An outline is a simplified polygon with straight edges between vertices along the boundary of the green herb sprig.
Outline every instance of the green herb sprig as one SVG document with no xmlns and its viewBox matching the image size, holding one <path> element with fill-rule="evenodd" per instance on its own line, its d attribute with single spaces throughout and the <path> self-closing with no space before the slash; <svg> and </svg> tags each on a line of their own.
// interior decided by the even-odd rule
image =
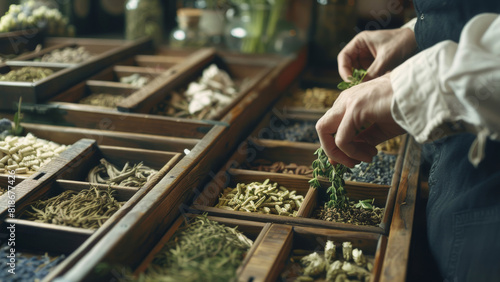
<svg viewBox="0 0 500 282">
<path fill-rule="evenodd" d="M 346 172 L 352 172 L 349 168 L 341 164 L 334 166 L 329 162 L 328 157 L 320 146 L 314 154 L 318 156 L 318 158 L 312 162 L 313 171 L 312 175 L 313 177 L 309 182 L 313 188 L 320 188 L 320 184 L 318 176 L 327 177 L 331 183 L 331 186 L 327 189 L 330 199 L 325 205 L 330 208 L 345 209 L 349 209 L 349 199 L 346 194 L 344 176 Z M 353 69 L 353 73 L 349 80 L 339 83 L 337 87 L 340 90 L 344 90 L 361 83 L 368 72 L 363 69 Z M 369 199 L 365 200 L 360 200 L 355 206 L 356 208 L 373 209 L 373 199 Z"/>
<path fill-rule="evenodd" d="M 325 153 L 322 148 L 318 148 L 315 153 L 319 157 L 312 162 L 313 172 L 312 171 L 313 178 L 309 182 L 313 188 L 320 188 L 321 186 L 319 181 L 318 176 L 327 177 L 331 183 L 331 186 L 326 190 L 331 199 L 325 204 L 330 208 L 334 207 L 340 209 L 347 209 L 349 206 L 349 199 L 346 194 L 346 190 L 344 188 L 345 183 L 343 178 L 345 173 L 351 170 L 344 165 L 338 164 L 334 166 L 329 162 L 328 157 Z"/>
<path fill-rule="evenodd" d="M 11 134 L 17 136 L 21 135 L 23 128 L 20 124 L 21 120 L 23 116 L 21 112 L 21 107 L 22 97 L 20 97 L 19 100 L 18 106 L 18 110 L 14 115 L 13 119 L 14 125 L 12 129 L 11 130 Z"/>
<path fill-rule="evenodd" d="M 352 76 L 349 77 L 347 81 L 340 82 L 336 87 L 340 90 L 345 90 L 353 86 L 360 84 L 364 79 L 367 73 L 367 71 L 363 69 L 353 69 Z"/>
</svg>

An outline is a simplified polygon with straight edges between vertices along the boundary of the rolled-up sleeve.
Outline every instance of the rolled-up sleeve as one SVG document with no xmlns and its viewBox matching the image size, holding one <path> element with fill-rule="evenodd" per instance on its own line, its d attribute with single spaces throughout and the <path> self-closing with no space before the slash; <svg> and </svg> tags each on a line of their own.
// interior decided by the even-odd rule
<svg viewBox="0 0 500 282">
<path fill-rule="evenodd" d="M 415 137 L 417 141 L 422 143 L 427 141 L 439 139 L 448 135 L 465 131 L 477 134 L 477 139 L 469 153 L 469 158 L 476 166 L 483 157 L 486 138 L 500 140 L 500 16 L 496 14 L 481 14 L 470 20 L 464 28 L 458 44 L 452 41 L 443 41 L 419 53 L 392 71 L 391 78 L 394 94 L 391 108 L 393 117 L 397 123 Z"/>
</svg>

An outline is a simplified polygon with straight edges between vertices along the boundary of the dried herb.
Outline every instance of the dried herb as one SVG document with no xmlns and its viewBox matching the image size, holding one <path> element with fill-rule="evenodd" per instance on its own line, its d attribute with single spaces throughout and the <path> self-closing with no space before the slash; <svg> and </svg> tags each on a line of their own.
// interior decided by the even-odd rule
<svg viewBox="0 0 500 282">
<path fill-rule="evenodd" d="M 338 209 L 334 207 L 329 207 L 326 205 L 314 211 L 313 218 L 318 218 L 322 220 L 343 223 L 358 225 L 378 226 L 381 223 L 384 209 L 377 207 L 368 208 L 364 208 L 360 202 L 367 201 L 373 201 L 371 200 L 364 200 L 357 203 L 354 201 L 349 201 L 349 208 L 345 209 Z"/>
<path fill-rule="evenodd" d="M 278 186 L 278 183 L 270 183 L 269 178 L 262 183 L 254 182 L 248 184 L 240 183 L 237 184 L 236 188 L 231 188 L 229 187 L 225 189 L 216 206 L 216 207 L 231 210 L 237 211 L 254 212 L 268 214 L 275 214 L 287 216 L 296 216 L 301 205 L 304 199 L 302 195 L 295 195 L 296 191 L 290 191 L 286 188 L 282 186 Z"/>
<path fill-rule="evenodd" d="M 8 73 L 0 76 L 0 81 L 5 81 L 26 82 L 34 82 L 45 78 L 53 74 L 52 70 L 47 68 L 33 67 L 22 67 L 22 68 L 8 72 Z"/>
<path fill-rule="evenodd" d="M 27 210 L 22 213 L 21 217 L 32 221 L 90 229 L 96 229 L 103 225 L 105 221 L 111 217 L 115 212 L 119 210 L 124 203 L 116 200 L 113 195 L 115 191 L 109 187 L 105 190 L 101 190 L 96 186 L 91 186 L 91 188 L 79 191 L 67 190 L 57 196 L 44 200 L 39 200 L 29 206 Z"/>
<path fill-rule="evenodd" d="M 206 215 L 201 215 L 193 219 L 187 224 L 179 229 L 171 239 L 156 256 L 147 270 L 139 278 L 140 281 L 231 281 L 235 279 L 236 271 L 253 242 L 235 228 L 230 228 L 219 223 L 208 219 Z"/>
<path fill-rule="evenodd" d="M 272 163 L 266 160 L 258 159 L 249 164 L 243 164 L 242 167 L 247 168 L 253 170 L 269 172 L 274 173 L 293 174 L 298 175 L 308 175 L 312 174 L 312 168 L 304 165 L 298 165 L 295 163 L 291 163 L 287 164 L 281 161 L 276 162 Z"/>
<path fill-rule="evenodd" d="M 141 87 L 145 85 L 149 82 L 149 78 L 146 76 L 142 76 L 138 73 L 135 73 L 128 76 L 121 77 L 120 80 L 121 83 L 124 83 L 132 85 L 132 86 Z"/>
<path fill-rule="evenodd" d="M 100 159 L 100 164 L 89 171 L 88 176 L 88 182 L 95 183 L 133 187 L 141 187 L 155 175 L 158 171 L 150 168 L 141 163 L 130 166 L 128 161 L 121 170 L 104 159 Z"/>
<path fill-rule="evenodd" d="M 111 94 L 105 93 L 94 93 L 84 98 L 79 101 L 80 104 L 85 104 L 89 105 L 106 107 L 111 108 L 116 108 L 116 106 L 126 97 L 122 95 Z"/>
<path fill-rule="evenodd" d="M 325 109 L 329 109 L 333 104 L 341 92 L 338 90 L 322 88 L 315 87 L 304 90 L 298 90 L 285 97 L 285 105 L 295 107 L 302 107 L 308 109 L 318 110 Z"/>
<path fill-rule="evenodd" d="M 85 47 L 82 46 L 78 47 L 67 47 L 62 49 L 58 49 L 46 54 L 40 58 L 35 59 L 34 61 L 48 62 L 55 63 L 80 63 L 84 62 L 88 60 L 93 56 L 91 54 Z"/>
<path fill-rule="evenodd" d="M 353 69 L 352 76 L 349 77 L 347 81 L 340 82 L 336 87 L 340 90 L 345 90 L 353 86 L 357 85 L 361 83 L 365 77 L 367 73 L 367 71 L 363 69 Z"/>
<path fill-rule="evenodd" d="M 296 249 L 292 250 L 292 256 L 290 260 L 292 264 L 282 273 L 282 279 L 287 281 L 294 277 L 297 281 L 370 281 L 373 265 L 372 260 L 367 258 L 360 249 L 353 249 L 352 243 L 348 241 L 342 243 L 337 246 L 333 241 L 327 240 L 325 245 L 324 252 L 311 252 L 306 250 Z M 296 261 L 300 261 L 300 266 L 298 266 Z"/>
</svg>

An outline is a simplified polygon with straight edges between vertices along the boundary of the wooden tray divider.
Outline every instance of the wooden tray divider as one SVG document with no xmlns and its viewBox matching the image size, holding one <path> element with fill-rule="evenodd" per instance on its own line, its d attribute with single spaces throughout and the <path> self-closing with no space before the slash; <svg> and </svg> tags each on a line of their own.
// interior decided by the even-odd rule
<svg viewBox="0 0 500 282">
<path fill-rule="evenodd" d="M 33 133 L 37 137 L 53 141 L 62 144 L 72 144 L 83 138 L 87 138 L 96 140 L 98 145 L 104 145 L 133 148 L 147 148 L 151 150 L 178 152 L 182 152 L 186 149 L 192 149 L 196 144 L 200 142 L 200 139 L 195 139 L 178 137 L 162 136 L 125 132 L 116 131 L 111 124 L 107 127 L 104 123 L 100 129 L 90 129 L 71 127 L 21 123 L 24 129 L 25 133 L 29 132 Z"/>
<path fill-rule="evenodd" d="M 265 234 L 263 239 L 253 252 L 246 263 L 239 271 L 238 276 L 238 281 L 246 282 L 251 281 L 276 281 L 277 276 L 272 278 L 274 272 L 277 270 L 283 269 L 285 261 L 292 244 L 293 227 L 289 225 L 272 224 L 268 232 Z"/>
<path fill-rule="evenodd" d="M 139 66 L 144 67 L 148 67 L 152 69 L 153 69 L 159 66 L 164 68 L 167 69 L 177 64 L 182 63 L 185 59 L 185 57 L 179 56 L 175 56 L 153 55 L 137 55 L 133 57 L 138 65 Z"/>
<path fill-rule="evenodd" d="M 406 148 L 406 156 L 402 165 L 398 190 L 395 199 L 394 209 L 387 245 L 387 250 L 381 272 L 380 281 L 406 281 L 407 275 L 410 247 L 413 225 L 419 178 L 421 152 L 419 144 L 412 137 L 408 137 Z"/>
<path fill-rule="evenodd" d="M 86 84 L 93 93 L 98 93 L 100 92 L 112 94 L 121 94 L 130 95 L 135 91 L 140 88 L 139 87 L 124 83 L 113 81 L 90 80 L 87 80 Z"/>
<path fill-rule="evenodd" d="M 112 130 L 142 134 L 149 134 L 161 136 L 170 136 L 175 137 L 200 139 L 213 127 L 214 123 L 205 121 L 181 119 L 171 117 L 141 114 L 119 112 L 108 108 L 92 107 L 82 107 L 82 105 L 69 103 L 50 103 L 52 104 L 38 105 L 22 106 L 25 121 L 29 123 L 48 123 L 54 125 L 70 126 L 98 130 Z"/>
<path fill-rule="evenodd" d="M 93 93 L 105 93 L 114 94 L 131 95 L 138 88 L 127 84 L 120 83 L 107 81 L 93 80 L 89 80 L 78 84 L 52 98 L 50 101 L 57 104 L 68 103 L 74 103 L 81 107 L 97 107 L 93 106 L 84 104 L 79 104 L 79 101 L 85 97 Z M 110 108 L 104 108 L 108 111 L 116 111 L 116 109 Z"/>
</svg>

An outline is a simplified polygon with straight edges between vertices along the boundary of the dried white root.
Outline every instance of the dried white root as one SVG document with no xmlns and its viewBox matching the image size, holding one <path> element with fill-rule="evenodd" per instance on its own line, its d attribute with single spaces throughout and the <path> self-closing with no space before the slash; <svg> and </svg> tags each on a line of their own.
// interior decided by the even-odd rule
<svg viewBox="0 0 500 282">
<path fill-rule="evenodd" d="M 327 264 L 326 263 L 325 259 L 316 252 L 302 258 L 301 260 L 301 264 L 305 267 L 304 271 L 304 275 L 309 276 L 317 276 L 324 272 Z"/>
<path fill-rule="evenodd" d="M 342 246 L 343 250 L 342 248 L 343 253 L 343 257 L 345 261 L 351 261 L 352 259 L 352 243 L 350 242 L 343 242 Z"/>
<path fill-rule="evenodd" d="M 326 261 L 329 263 L 333 261 L 336 257 L 336 247 L 333 241 L 329 240 L 326 242 L 325 249 L 325 253 L 324 251 Z"/>
<path fill-rule="evenodd" d="M 353 249 L 355 250 L 352 250 L 352 256 L 354 261 L 357 265 L 362 266 L 366 264 L 366 259 L 364 255 L 363 254 L 362 250 L 357 249 Z"/>
<path fill-rule="evenodd" d="M 190 83 L 184 95 L 188 98 L 189 105 L 188 108 L 189 113 L 193 115 L 208 107 L 217 108 L 221 108 L 229 104 L 237 92 L 231 79 L 225 71 L 219 69 L 215 64 L 212 64 L 204 70 L 202 76 L 199 81 Z"/>
</svg>

